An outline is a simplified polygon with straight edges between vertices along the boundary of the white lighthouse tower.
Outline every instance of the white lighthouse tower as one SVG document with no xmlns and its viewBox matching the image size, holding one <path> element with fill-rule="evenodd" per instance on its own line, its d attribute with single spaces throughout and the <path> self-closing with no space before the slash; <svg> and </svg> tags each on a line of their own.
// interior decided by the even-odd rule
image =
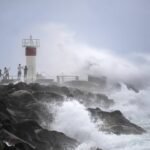
<svg viewBox="0 0 150 150">
<path fill-rule="evenodd" d="M 36 79 L 36 61 L 37 49 L 40 45 L 40 40 L 38 39 L 32 39 L 32 37 L 31 35 L 29 39 L 23 39 L 22 44 L 23 47 L 25 47 L 26 65 L 28 69 L 27 74 L 27 82 L 34 82 Z"/>
</svg>

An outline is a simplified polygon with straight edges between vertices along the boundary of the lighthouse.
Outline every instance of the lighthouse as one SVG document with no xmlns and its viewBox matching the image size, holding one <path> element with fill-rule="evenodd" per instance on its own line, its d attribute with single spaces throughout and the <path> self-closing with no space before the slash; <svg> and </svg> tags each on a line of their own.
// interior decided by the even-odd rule
<svg viewBox="0 0 150 150">
<path fill-rule="evenodd" d="M 23 47 L 25 47 L 26 65 L 28 69 L 27 74 L 27 82 L 34 82 L 36 79 L 36 61 L 37 49 L 40 45 L 40 40 L 38 39 L 33 39 L 31 35 L 29 39 L 23 39 L 22 44 Z"/>
</svg>

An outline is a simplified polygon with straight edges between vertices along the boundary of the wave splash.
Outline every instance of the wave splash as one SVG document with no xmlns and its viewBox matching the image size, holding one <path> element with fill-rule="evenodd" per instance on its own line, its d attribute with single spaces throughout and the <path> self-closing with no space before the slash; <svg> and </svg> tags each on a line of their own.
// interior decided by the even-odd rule
<svg viewBox="0 0 150 150">
<path fill-rule="evenodd" d="M 75 99 L 73 100 L 67 100 L 63 102 L 63 104 L 56 107 L 54 120 L 51 126 L 51 129 L 56 130 L 62 132 L 71 137 L 76 139 L 81 143 L 77 149 L 75 150 L 92 150 L 97 147 L 101 148 L 105 150 L 149 150 L 150 146 L 150 137 L 149 130 L 146 134 L 140 135 L 123 135 L 107 134 L 98 130 L 95 126 L 97 125 L 92 122 L 89 114 L 86 107 L 80 103 Z M 125 115 L 127 117 L 131 119 L 136 123 L 142 123 L 137 119 L 139 114 L 142 116 L 139 117 L 148 116 L 149 114 L 147 108 L 149 104 L 147 97 L 148 95 L 148 91 L 141 91 L 140 93 L 136 93 L 127 89 L 124 85 L 121 90 L 121 91 L 114 93 L 109 96 L 114 99 L 115 99 L 116 103 L 116 105 L 112 108 L 110 109 L 118 109 L 122 111 Z M 138 110 L 141 105 L 141 103 L 143 103 L 142 107 L 146 106 L 145 111 L 140 114 L 140 111 Z M 143 127 L 146 122 L 147 122 L 147 117 L 145 121 L 143 117 L 144 122 L 143 123 Z M 137 102 L 141 99 L 139 103 Z"/>
</svg>

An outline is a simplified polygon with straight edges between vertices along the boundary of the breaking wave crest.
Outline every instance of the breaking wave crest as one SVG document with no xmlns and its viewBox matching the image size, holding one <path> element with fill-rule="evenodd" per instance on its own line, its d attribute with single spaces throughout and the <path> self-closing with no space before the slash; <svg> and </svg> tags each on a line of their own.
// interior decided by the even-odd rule
<svg viewBox="0 0 150 150">
<path fill-rule="evenodd" d="M 86 107 L 75 99 L 70 101 L 71 100 L 67 100 L 62 103 L 62 105 L 56 106 L 55 107 L 55 112 L 54 121 L 52 122 L 51 129 L 59 131 L 65 133 L 66 135 L 76 139 L 81 143 L 77 149 L 75 150 L 92 150 L 93 147 L 98 147 L 103 149 L 104 150 L 149 150 L 150 146 L 150 134 L 149 129 L 150 129 L 147 123 L 148 121 L 148 117 L 150 113 L 148 110 L 150 103 L 148 100 L 148 89 L 144 91 L 144 90 L 137 93 L 131 90 L 129 90 L 123 85 L 121 90 L 115 93 L 110 94 L 110 98 L 114 99 L 116 104 L 109 110 L 114 110 L 118 109 L 122 111 L 125 116 L 136 123 L 137 123 L 143 126 L 148 131 L 146 134 L 140 135 L 122 135 L 108 134 L 98 130 L 96 127 L 96 124 L 92 122 L 89 114 Z M 47 104 L 47 108 L 49 108 L 48 106 Z"/>
</svg>

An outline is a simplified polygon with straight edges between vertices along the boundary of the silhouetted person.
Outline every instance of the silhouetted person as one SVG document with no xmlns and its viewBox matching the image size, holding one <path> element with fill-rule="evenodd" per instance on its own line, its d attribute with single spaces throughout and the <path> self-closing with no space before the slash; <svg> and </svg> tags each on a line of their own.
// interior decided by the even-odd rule
<svg viewBox="0 0 150 150">
<path fill-rule="evenodd" d="M 22 79 L 21 78 L 22 70 L 21 72 L 22 67 L 20 63 L 18 66 L 18 80 Z"/>
<path fill-rule="evenodd" d="M 6 67 L 4 67 L 3 79 L 6 79 Z"/>
<path fill-rule="evenodd" d="M 6 68 L 6 79 L 9 79 L 9 70 L 10 69 Z"/>
<path fill-rule="evenodd" d="M 9 79 L 9 72 L 8 68 L 4 67 L 4 71 L 3 78 L 5 79 Z"/>
<path fill-rule="evenodd" d="M 24 77 L 25 81 L 27 79 L 27 75 L 28 69 L 26 65 L 24 68 Z"/>
</svg>

